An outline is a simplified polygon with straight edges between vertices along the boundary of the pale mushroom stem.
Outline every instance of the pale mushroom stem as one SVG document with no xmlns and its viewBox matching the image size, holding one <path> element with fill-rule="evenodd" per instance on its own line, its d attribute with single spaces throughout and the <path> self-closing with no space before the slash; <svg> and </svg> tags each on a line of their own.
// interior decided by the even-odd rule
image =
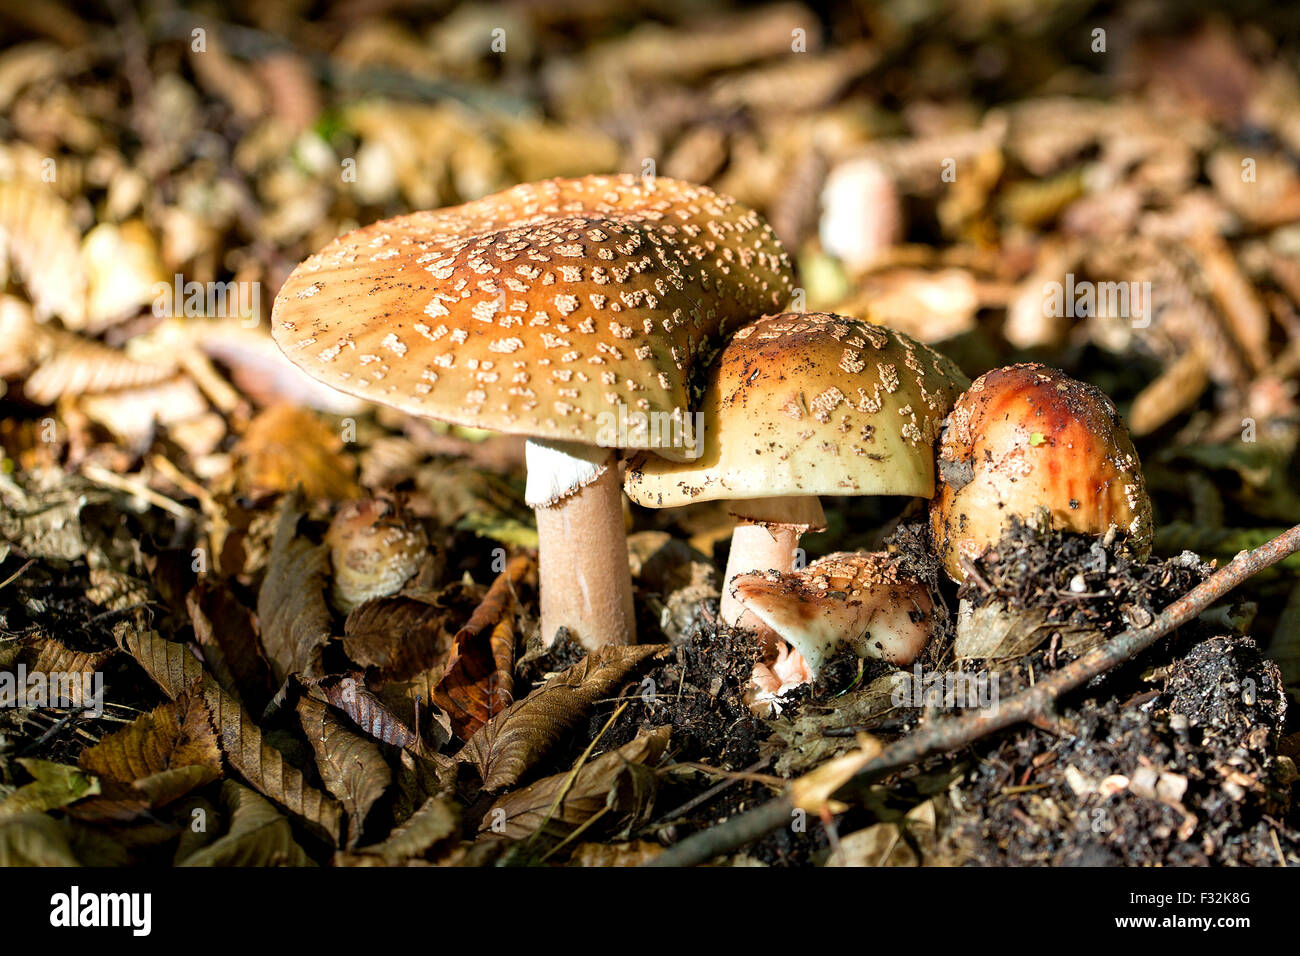
<svg viewBox="0 0 1300 956">
<path fill-rule="evenodd" d="M 787 525 L 757 523 L 741 521 L 734 528 L 725 574 L 720 605 L 720 618 L 728 625 L 760 629 L 765 627 L 732 595 L 732 579 L 738 575 L 755 571 L 788 573 L 794 569 L 794 558 L 803 529 Z"/>
<path fill-rule="evenodd" d="M 635 644 L 635 619 L 622 502 L 622 487 L 614 454 L 607 450 L 555 442 L 528 442 L 528 503 L 534 507 L 539 538 L 539 576 L 542 640 L 549 647 L 563 626 L 589 650 L 608 644 Z"/>
<path fill-rule="evenodd" d="M 767 629 L 733 597 L 731 591 L 732 578 L 741 573 L 775 571 L 783 574 L 794 570 L 795 556 L 802 534 L 810 530 L 825 530 L 825 515 L 817 495 L 790 495 L 756 499 L 736 499 L 731 502 L 729 510 L 738 520 L 732 538 L 720 604 L 720 618 L 725 624 L 762 631 Z"/>
</svg>

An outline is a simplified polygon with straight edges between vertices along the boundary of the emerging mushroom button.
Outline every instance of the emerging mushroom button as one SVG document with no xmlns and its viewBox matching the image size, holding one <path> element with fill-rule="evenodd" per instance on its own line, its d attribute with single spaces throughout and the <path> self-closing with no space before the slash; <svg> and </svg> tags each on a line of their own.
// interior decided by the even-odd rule
<svg viewBox="0 0 1300 956">
<path fill-rule="evenodd" d="M 1097 388 L 1077 381 L 1057 370 L 1035 364 L 1021 364 L 987 372 L 957 401 L 946 424 L 939 451 L 940 486 L 931 504 L 931 521 L 937 549 L 949 575 L 960 583 L 965 577 L 962 559 L 973 559 L 998 541 L 1014 516 L 1028 522 L 1044 515 L 1051 527 L 1089 535 L 1126 535 L 1140 559 L 1149 555 L 1153 531 L 1150 504 L 1137 453 L 1112 401 Z"/>
<path fill-rule="evenodd" d="M 634 641 L 631 593 L 613 447 L 634 446 L 646 433 L 618 426 L 635 415 L 683 420 L 689 407 L 688 383 L 699 354 L 739 322 L 783 304 L 793 282 L 787 255 L 758 214 L 705 188 L 667 179 L 620 176 L 530 183 L 457 207 L 399 217 L 343 235 L 297 267 L 277 297 L 272 318 L 274 339 L 297 365 L 332 387 L 418 416 L 530 437 L 528 499 L 538 514 L 543 636 L 548 642 L 565 626 L 589 646 Z M 678 457 L 684 450 L 666 446 L 658 453 Z"/>
<path fill-rule="evenodd" d="M 790 654 L 780 648 L 756 665 L 751 686 L 751 706 L 761 712 L 795 686 L 816 678 L 824 666 L 845 647 L 861 658 L 878 658 L 900 666 L 916 660 L 934 632 L 933 597 L 927 586 L 902 572 L 896 560 L 883 553 L 846 553 L 831 554 L 792 574 L 752 573 L 738 575 L 731 584 L 740 602 L 794 650 Z M 803 662 L 802 670 L 792 666 L 791 660 Z"/>
<path fill-rule="evenodd" d="M 672 507 L 698 501 L 729 499 L 732 512 L 739 518 L 724 579 L 722 616 L 729 624 L 746 623 L 730 582 L 741 571 L 791 571 L 800 533 L 824 525 L 818 495 L 893 495 L 931 497 L 935 487 L 933 446 L 943 419 L 967 381 L 949 360 L 903 334 L 860 320 L 822 313 L 790 313 L 762 318 L 737 331 L 711 369 L 702 403 L 704 438 L 701 457 L 677 463 L 655 455 L 638 456 L 626 473 L 625 488 L 634 502 L 651 507 Z"/>
</svg>

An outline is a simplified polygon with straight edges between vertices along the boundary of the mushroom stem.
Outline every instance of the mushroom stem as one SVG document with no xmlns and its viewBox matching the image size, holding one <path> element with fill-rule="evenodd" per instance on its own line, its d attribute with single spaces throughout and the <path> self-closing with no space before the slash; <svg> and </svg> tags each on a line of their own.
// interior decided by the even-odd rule
<svg viewBox="0 0 1300 956">
<path fill-rule="evenodd" d="M 728 625 L 760 629 L 765 628 L 753 614 L 745 609 L 732 593 L 732 580 L 739 575 L 755 571 L 773 571 L 787 573 L 793 570 L 795 552 L 798 547 L 802 532 L 801 528 L 778 524 L 769 524 L 741 521 L 734 528 L 720 603 L 720 617 Z"/>
<path fill-rule="evenodd" d="M 766 627 L 732 595 L 732 580 L 736 575 L 754 571 L 787 573 L 794 570 L 794 557 L 803 532 L 825 530 L 826 524 L 825 515 L 817 495 L 791 495 L 754 499 L 736 499 L 731 502 L 729 511 L 738 521 L 733 533 L 720 604 L 720 619 L 728 625 L 762 631 Z"/>
<path fill-rule="evenodd" d="M 561 627 L 568 629 L 588 650 L 608 644 L 635 643 L 635 619 L 622 502 L 622 485 L 612 451 L 569 443 L 529 441 L 527 502 L 534 507 L 539 539 L 539 582 L 543 644 L 553 644 Z"/>
</svg>

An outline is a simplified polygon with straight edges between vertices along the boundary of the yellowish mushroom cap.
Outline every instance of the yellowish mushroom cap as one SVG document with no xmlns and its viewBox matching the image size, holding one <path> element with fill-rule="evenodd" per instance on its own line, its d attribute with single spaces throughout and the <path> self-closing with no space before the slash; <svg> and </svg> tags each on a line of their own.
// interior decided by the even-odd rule
<svg viewBox="0 0 1300 956">
<path fill-rule="evenodd" d="M 953 363 L 930 348 L 898 332 L 860 320 L 824 313 L 788 313 L 759 319 L 736 332 L 712 366 L 701 406 L 704 434 L 700 458 L 676 462 L 652 454 L 639 455 L 627 472 L 624 489 L 633 501 L 649 507 L 674 507 L 697 501 L 807 495 L 893 495 L 931 497 L 935 486 L 933 447 L 943 419 L 967 381 Z"/>
</svg>

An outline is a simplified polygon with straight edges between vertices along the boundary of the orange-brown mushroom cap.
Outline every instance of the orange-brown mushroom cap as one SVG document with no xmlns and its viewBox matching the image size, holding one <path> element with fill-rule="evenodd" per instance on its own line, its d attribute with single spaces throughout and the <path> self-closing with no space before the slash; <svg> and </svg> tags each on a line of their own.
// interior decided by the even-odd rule
<svg viewBox="0 0 1300 956">
<path fill-rule="evenodd" d="M 954 405 L 939 445 L 939 483 L 931 505 L 931 521 L 937 549 L 951 578 L 963 581 L 962 558 L 973 558 L 998 541 L 1014 516 L 1029 522 L 1045 512 L 1053 528 L 1095 535 L 1126 535 L 1139 557 L 1149 555 L 1152 536 L 1151 506 L 1137 453 L 1113 403 L 1101 390 L 1039 364 L 1021 364 L 993 370 L 976 380 Z"/>
<path fill-rule="evenodd" d="M 539 438 L 605 445 L 601 412 L 685 413 L 693 364 L 731 327 L 784 304 L 793 283 L 789 260 L 771 230 L 755 211 L 704 187 L 669 179 L 624 175 L 529 183 L 456 207 L 398 217 L 342 235 L 296 268 L 277 297 L 272 316 L 273 336 L 288 356 L 306 372 L 342 391 L 419 416 Z"/>
</svg>

